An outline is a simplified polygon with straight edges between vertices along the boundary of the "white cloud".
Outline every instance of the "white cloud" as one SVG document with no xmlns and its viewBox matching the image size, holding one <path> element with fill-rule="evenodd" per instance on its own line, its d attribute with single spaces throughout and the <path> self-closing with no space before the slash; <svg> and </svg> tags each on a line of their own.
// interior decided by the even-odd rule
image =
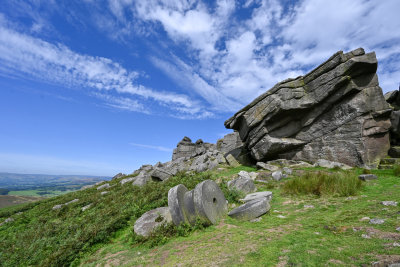
<svg viewBox="0 0 400 267">
<path fill-rule="evenodd" d="M 58 84 L 69 87 L 90 88 L 102 93 L 102 99 L 108 101 L 108 105 L 128 110 L 149 113 L 149 110 L 145 109 L 143 101 L 148 100 L 156 101 L 160 106 L 175 110 L 185 111 L 185 109 L 200 110 L 197 102 L 193 101 L 185 95 L 162 91 L 156 91 L 136 83 L 140 73 L 133 71 L 129 71 L 117 63 L 109 59 L 101 57 L 95 57 L 74 52 L 64 45 L 59 44 L 55 45 L 34 37 L 19 33 L 11 29 L 6 27 L 2 24 L 0 27 L 0 63 L 1 75 L 6 76 L 13 76 L 28 77 Z M 120 97 L 110 96 L 105 97 L 105 94 L 116 94 L 124 95 Z"/>
<path fill-rule="evenodd" d="M 237 106 L 244 105 L 281 80 L 303 74 L 320 64 L 338 50 L 348 51 L 362 46 L 368 51 L 375 50 L 380 63 L 379 72 L 381 84 L 385 91 L 397 88 L 398 68 L 393 66 L 398 63 L 389 59 L 400 55 L 400 21 L 395 10 L 400 10 L 400 2 L 396 0 L 378 1 L 357 0 L 353 1 L 341 0 L 330 2 L 318 0 L 308 0 L 291 3 L 285 8 L 280 1 L 272 0 L 262 1 L 248 1 L 242 6 L 237 6 L 231 1 L 220 1 L 215 5 L 207 6 L 200 1 L 147 1 L 136 4 L 137 14 L 142 20 L 157 22 L 163 27 L 173 41 L 178 44 L 180 49 L 185 48 L 186 56 L 178 58 L 169 57 L 153 59 L 153 63 L 186 88 L 191 88 L 217 110 L 224 111 L 237 110 Z M 236 8 L 253 8 L 249 20 L 231 16 Z M 222 48 L 216 48 L 218 44 L 223 44 Z"/>
<path fill-rule="evenodd" d="M 144 144 L 133 143 L 129 143 L 129 145 L 130 145 L 141 148 L 156 150 L 164 152 L 172 152 L 173 149 L 171 148 L 169 148 L 161 146 L 148 145 Z"/>
</svg>

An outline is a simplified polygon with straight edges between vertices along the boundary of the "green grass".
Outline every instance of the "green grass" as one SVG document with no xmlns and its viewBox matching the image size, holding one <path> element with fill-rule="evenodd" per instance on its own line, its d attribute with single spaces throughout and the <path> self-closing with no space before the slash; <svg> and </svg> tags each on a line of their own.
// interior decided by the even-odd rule
<svg viewBox="0 0 400 267">
<path fill-rule="evenodd" d="M 68 193 L 72 192 L 71 191 L 67 191 L 51 190 L 44 190 L 38 189 L 36 190 L 25 190 L 11 191 L 7 194 L 9 195 L 22 196 L 35 196 L 50 197 L 62 195 Z M 42 193 L 44 192 L 45 194 Z"/>
<path fill-rule="evenodd" d="M 400 176 L 400 165 L 399 164 L 395 164 L 393 167 L 393 174 L 396 176 Z"/>
<path fill-rule="evenodd" d="M 261 222 L 242 222 L 226 217 L 220 224 L 204 228 L 201 224 L 194 227 L 183 226 L 179 227 L 167 225 L 159 229 L 149 239 L 143 239 L 136 236 L 132 230 L 135 220 L 145 212 L 154 208 L 167 205 L 167 193 L 170 187 L 183 182 L 190 190 L 200 181 L 210 178 L 219 182 L 224 193 L 228 198 L 230 194 L 223 184 L 241 170 L 254 171 L 246 167 L 240 167 L 211 173 L 191 176 L 179 175 L 163 183 L 152 183 L 141 188 L 119 185 L 118 180 L 109 182 L 113 187 L 107 195 L 101 197 L 95 188 L 69 194 L 42 201 L 0 210 L 0 222 L 12 215 L 14 222 L 0 227 L 0 262 L 5 266 L 80 266 L 137 266 L 178 266 L 208 266 L 212 265 L 225 266 L 268 266 L 285 265 L 307 266 L 368 265 L 384 257 L 400 255 L 400 248 L 392 246 L 393 242 L 399 242 L 395 229 L 400 226 L 399 207 L 383 207 L 380 202 L 386 200 L 400 201 L 400 178 L 393 175 L 393 170 L 371 170 L 379 179 L 366 182 L 358 189 L 356 197 L 349 198 L 338 192 L 326 194 L 286 194 L 283 190 L 287 183 L 298 178 L 290 177 L 282 181 L 269 184 L 257 184 L 258 190 L 262 191 L 270 189 L 273 193 L 270 212 L 263 216 Z M 397 240 L 371 235 L 371 239 L 362 239 L 361 234 L 368 234 L 371 229 L 385 233 L 393 233 Z M 337 170 L 324 170 L 339 176 L 357 176 L 363 169 L 357 169 L 348 173 Z M 359 219 L 365 217 L 386 219 L 384 225 L 373 225 Z M 77 197 L 81 200 L 57 211 L 51 211 L 52 206 L 70 201 Z M 82 213 L 80 208 L 89 203 L 93 203 L 93 207 Z M 304 205 L 311 205 L 315 208 L 305 208 Z M 24 212 L 20 215 L 15 214 L 20 211 Z"/>
<path fill-rule="evenodd" d="M 360 190 L 362 183 L 355 172 L 336 172 L 332 173 L 321 171 L 318 172 L 308 172 L 301 176 L 290 180 L 285 183 L 282 188 L 284 193 L 297 195 L 304 194 L 311 194 L 319 196 L 331 195 L 344 196 L 349 196 L 354 195 Z"/>
</svg>

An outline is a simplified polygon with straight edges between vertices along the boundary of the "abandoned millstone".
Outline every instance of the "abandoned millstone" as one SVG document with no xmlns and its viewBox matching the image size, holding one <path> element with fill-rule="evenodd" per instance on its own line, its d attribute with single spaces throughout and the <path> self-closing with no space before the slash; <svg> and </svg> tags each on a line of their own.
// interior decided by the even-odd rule
<svg viewBox="0 0 400 267">
<path fill-rule="evenodd" d="M 197 218 L 207 223 L 215 224 L 227 213 L 227 202 L 221 190 L 215 182 L 211 180 L 206 180 L 196 185 L 195 189 L 190 191 L 183 185 L 178 185 L 170 189 L 168 193 L 168 205 L 172 219 L 175 225 L 179 225 L 183 223 L 194 224 Z"/>
<path fill-rule="evenodd" d="M 382 201 L 381 204 L 385 206 L 397 206 L 398 204 L 398 202 L 392 201 Z"/>
<path fill-rule="evenodd" d="M 235 167 L 239 166 L 240 165 L 238 161 L 230 154 L 226 156 L 226 160 L 230 166 Z"/>
<path fill-rule="evenodd" d="M 369 180 L 373 180 L 378 178 L 376 175 L 372 174 L 363 174 L 358 176 L 360 180 L 366 181 Z"/>
<path fill-rule="evenodd" d="M 251 178 L 240 177 L 228 182 L 227 185 L 230 190 L 236 190 L 247 194 L 256 191 L 256 188 L 254 182 Z"/>
<path fill-rule="evenodd" d="M 138 219 L 136 221 L 134 225 L 134 232 L 138 235 L 146 237 L 152 233 L 155 229 L 163 224 L 171 223 L 172 221 L 171 215 L 168 207 L 162 207 L 151 210 L 145 213 Z"/>
<path fill-rule="evenodd" d="M 376 72 L 378 63 L 374 52 L 365 54 L 364 49 L 360 48 L 348 53 L 338 52 L 321 65 L 304 76 L 282 81 L 240 110 L 232 117 L 225 122 L 225 127 L 238 131 L 245 147 L 255 161 L 265 161 L 279 158 L 315 162 L 320 159 L 343 163 L 352 166 L 365 166 L 376 167 L 382 157 L 386 156 L 390 146 L 389 135 L 391 109 L 383 96 Z"/>
<path fill-rule="evenodd" d="M 271 174 L 273 179 L 276 181 L 280 181 L 283 177 L 284 179 L 284 174 L 280 171 L 276 171 Z"/>
<path fill-rule="evenodd" d="M 268 211 L 270 210 L 270 206 L 269 201 L 265 198 L 260 198 L 248 202 L 234 209 L 228 213 L 229 216 L 236 219 L 244 221 L 248 221 L 256 218 L 259 217 L 264 214 Z"/>
<path fill-rule="evenodd" d="M 110 185 L 107 183 L 102 185 L 98 187 L 97 186 L 97 190 L 99 190 L 99 191 L 103 189 L 107 189 L 110 188 Z"/>
<path fill-rule="evenodd" d="M 263 169 L 270 171 L 275 171 L 279 170 L 279 167 L 271 164 L 269 164 L 262 162 L 257 162 L 256 165 L 258 168 Z"/>
<path fill-rule="evenodd" d="M 261 192 L 257 192 L 249 194 L 246 195 L 245 198 L 239 200 L 242 202 L 248 203 L 246 202 L 252 201 L 256 199 L 264 198 L 268 200 L 269 202 L 272 198 L 272 192 L 268 191 L 265 191 Z"/>
</svg>

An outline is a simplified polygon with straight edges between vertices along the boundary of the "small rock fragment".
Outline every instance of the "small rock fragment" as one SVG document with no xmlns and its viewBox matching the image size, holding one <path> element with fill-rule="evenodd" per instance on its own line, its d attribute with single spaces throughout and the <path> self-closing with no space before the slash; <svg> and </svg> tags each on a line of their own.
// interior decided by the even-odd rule
<svg viewBox="0 0 400 267">
<path fill-rule="evenodd" d="M 283 171 L 284 173 L 288 175 L 290 175 L 294 172 L 293 171 L 291 168 L 285 167 L 284 166 Z"/>
<path fill-rule="evenodd" d="M 371 220 L 370 217 L 364 217 L 359 220 L 361 221 L 367 221 Z"/>
<path fill-rule="evenodd" d="M 105 195 L 109 193 L 108 191 L 105 191 L 101 192 L 101 195 Z"/>
<path fill-rule="evenodd" d="M 315 207 L 312 205 L 304 205 L 304 208 L 309 209 L 311 209 Z"/>
<path fill-rule="evenodd" d="M 399 231 L 400 233 L 400 227 L 398 227 L 397 226 L 396 231 Z"/>
<path fill-rule="evenodd" d="M 364 181 L 377 179 L 378 177 L 376 175 L 372 174 L 361 174 L 360 176 L 359 174 L 359 179 Z"/>
<path fill-rule="evenodd" d="M 240 177 L 228 182 L 228 187 L 229 189 L 233 189 L 246 193 L 251 193 L 257 190 L 256 189 L 253 179 Z"/>
<path fill-rule="evenodd" d="M 371 239 L 371 237 L 370 236 L 366 234 L 362 234 L 361 237 L 367 239 Z"/>
<path fill-rule="evenodd" d="M 135 177 L 129 177 L 131 178 L 126 178 L 121 180 L 120 183 L 121 185 L 125 185 L 124 184 L 135 180 L 137 178 Z"/>
<path fill-rule="evenodd" d="M 105 189 L 110 187 L 111 186 L 107 183 L 102 185 L 98 187 L 97 186 L 97 190 L 100 190 Z"/>
<path fill-rule="evenodd" d="M 52 210 L 57 210 L 62 208 L 62 205 L 57 205 L 53 206 Z"/>
<path fill-rule="evenodd" d="M 275 171 L 279 170 L 279 167 L 278 167 L 274 165 L 262 162 L 257 162 L 256 165 L 259 169 L 264 169 L 270 171 Z"/>
<path fill-rule="evenodd" d="M 379 225 L 384 223 L 386 221 L 383 219 L 370 219 L 369 223 L 372 224 L 374 224 Z"/>
<path fill-rule="evenodd" d="M 261 192 L 257 192 L 249 194 L 246 195 L 245 198 L 239 200 L 246 203 L 253 200 L 262 198 L 266 198 L 269 202 L 272 198 L 272 192 L 268 191 L 265 191 Z"/>
<path fill-rule="evenodd" d="M 284 177 L 282 172 L 280 171 L 276 171 L 272 173 L 272 176 L 275 181 L 279 181 Z"/>
<path fill-rule="evenodd" d="M 278 218 L 282 218 L 283 219 L 287 217 L 283 215 L 282 215 L 277 215 Z"/>
<path fill-rule="evenodd" d="M 226 159 L 229 165 L 233 167 L 235 167 L 240 166 L 239 162 L 230 154 L 226 156 Z"/>
<path fill-rule="evenodd" d="M 89 204 L 81 208 L 81 211 L 84 211 L 88 209 L 93 205 L 91 204 Z"/>
<path fill-rule="evenodd" d="M 400 247 L 400 243 L 394 242 L 393 245 L 395 247 Z"/>
<path fill-rule="evenodd" d="M 382 201 L 381 204 L 385 206 L 397 206 L 398 204 L 398 202 L 392 201 Z"/>
</svg>

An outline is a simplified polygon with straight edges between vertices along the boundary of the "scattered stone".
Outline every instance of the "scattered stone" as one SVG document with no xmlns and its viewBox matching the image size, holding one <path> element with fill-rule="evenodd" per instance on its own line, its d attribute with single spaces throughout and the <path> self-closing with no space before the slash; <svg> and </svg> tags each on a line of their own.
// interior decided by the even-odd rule
<svg viewBox="0 0 400 267">
<path fill-rule="evenodd" d="M 384 223 L 386 221 L 383 219 L 370 219 L 369 223 L 372 224 L 374 224 L 379 225 Z"/>
<path fill-rule="evenodd" d="M 62 205 L 57 205 L 53 206 L 52 210 L 57 210 L 62 208 Z"/>
<path fill-rule="evenodd" d="M 260 217 L 250 220 L 250 222 L 260 222 L 262 219 L 262 217 Z"/>
<path fill-rule="evenodd" d="M 175 225 L 179 225 L 182 223 L 188 223 L 193 225 L 196 221 L 197 218 L 211 224 L 215 224 L 226 214 L 227 208 L 227 202 L 221 190 L 215 182 L 211 180 L 206 180 L 196 185 L 194 190 L 188 191 L 184 185 L 178 185 L 170 189 L 168 193 L 168 204 L 172 219 Z"/>
<path fill-rule="evenodd" d="M 253 180 L 249 178 L 246 178 L 240 177 L 228 182 L 228 188 L 232 190 L 233 189 L 240 191 L 247 194 L 256 191 L 256 188 Z"/>
<path fill-rule="evenodd" d="M 280 181 L 283 177 L 284 179 L 284 176 L 282 172 L 280 171 L 276 171 L 272 173 L 272 178 L 276 181 Z"/>
<path fill-rule="evenodd" d="M 397 226 L 396 231 L 399 231 L 400 233 L 400 227 L 398 227 Z"/>
<path fill-rule="evenodd" d="M 7 223 L 15 221 L 14 220 L 14 219 L 10 217 L 6 219 L 1 223 L 0 222 L 0 226 L 1 226 Z"/>
<path fill-rule="evenodd" d="M 334 162 L 339 162 L 352 166 L 376 166 L 380 158 L 385 156 L 390 147 L 389 137 L 390 119 L 391 110 L 382 93 L 376 72 L 378 63 L 374 52 L 365 54 L 364 49 L 360 48 L 347 53 L 340 51 L 336 53 L 326 61 L 306 75 L 280 82 L 257 98 L 225 122 L 225 127 L 239 132 L 245 148 L 254 160 L 258 162 L 273 158 L 283 158 L 313 162 L 322 159 Z"/>
<path fill-rule="evenodd" d="M 314 232 L 314 234 L 319 235 L 320 235 L 320 232 Z"/>
<path fill-rule="evenodd" d="M 138 219 L 136 221 L 134 225 L 134 232 L 138 235 L 146 237 L 158 227 L 162 225 L 162 224 L 171 223 L 172 221 L 171 215 L 168 207 L 162 207 L 151 210 L 145 213 Z"/>
<path fill-rule="evenodd" d="M 226 160 L 230 166 L 235 167 L 239 166 L 240 165 L 238 161 L 230 154 L 226 156 Z"/>
<path fill-rule="evenodd" d="M 313 165 L 316 166 L 327 168 L 338 168 L 346 170 L 353 168 L 345 164 L 333 161 L 331 161 L 323 159 L 320 159 Z"/>
<path fill-rule="evenodd" d="M 371 239 L 371 237 L 370 236 L 366 234 L 362 234 L 361 237 L 367 239 Z"/>
<path fill-rule="evenodd" d="M 350 196 L 351 197 L 347 197 L 346 200 L 356 200 L 357 198 L 358 197 L 354 197 Z"/>
<path fill-rule="evenodd" d="M 102 196 L 103 196 L 109 193 L 108 191 L 104 191 L 100 193 Z"/>
<path fill-rule="evenodd" d="M 240 171 L 238 174 L 238 176 L 246 179 L 251 179 L 251 178 L 248 172 L 244 171 Z"/>
<path fill-rule="evenodd" d="M 131 178 L 126 178 L 121 180 L 120 183 L 121 185 L 125 185 L 123 184 L 134 181 L 136 178 L 137 177 L 129 177 Z"/>
<path fill-rule="evenodd" d="M 259 198 L 261 199 L 256 199 L 248 202 L 234 209 L 228 213 L 229 216 L 236 219 L 244 221 L 248 221 L 256 218 L 259 217 L 264 214 L 268 211 L 270 210 L 270 205 L 266 198 Z"/>
<path fill-rule="evenodd" d="M 395 247 L 400 247 L 400 243 L 394 242 L 393 245 Z"/>
<path fill-rule="evenodd" d="M 249 174 L 250 178 L 254 181 L 257 179 L 258 175 L 258 173 L 256 172 L 250 172 Z"/>
<path fill-rule="evenodd" d="M 385 206 L 397 206 L 398 204 L 398 202 L 392 201 L 382 201 L 381 204 Z"/>
<path fill-rule="evenodd" d="M 160 168 L 154 168 L 154 170 L 151 175 L 151 176 L 153 179 L 157 179 L 161 181 L 164 181 L 171 177 L 173 174 L 170 172 L 164 169 Z"/>
<path fill-rule="evenodd" d="M 269 164 L 262 162 L 257 162 L 256 165 L 259 169 L 263 169 L 274 172 L 275 171 L 279 170 L 279 167 L 271 164 Z"/>
<path fill-rule="evenodd" d="M 81 210 L 82 212 L 88 209 L 92 206 L 92 202 L 91 204 L 89 204 L 81 208 Z M 103 193 L 103 192 L 102 191 L 102 193 Z"/>
<path fill-rule="evenodd" d="M 272 192 L 268 191 L 264 191 L 262 192 L 257 192 L 246 195 L 245 198 L 239 200 L 246 203 L 248 203 L 247 202 L 262 198 L 268 199 L 266 200 L 269 201 L 272 199 Z"/>
<path fill-rule="evenodd" d="M 120 173 L 116 174 L 112 179 L 113 180 L 121 178 L 125 176 L 126 176 L 126 174 Z"/>
<path fill-rule="evenodd" d="M 359 179 L 364 181 L 377 179 L 378 177 L 376 175 L 372 174 L 361 174 L 363 175 L 359 175 Z"/>
<path fill-rule="evenodd" d="M 79 189 L 80 191 L 91 188 L 95 186 L 95 184 L 91 185 L 88 185 L 84 186 Z"/>
<path fill-rule="evenodd" d="M 281 215 L 277 215 L 278 218 L 282 218 L 283 219 L 287 217 L 282 215 Z"/>
<path fill-rule="evenodd" d="M 146 184 L 147 182 L 151 181 L 151 176 L 149 174 L 145 173 L 140 173 L 136 178 L 134 182 L 131 184 L 137 186 L 142 186 Z"/>
<path fill-rule="evenodd" d="M 304 205 L 304 208 L 308 209 L 312 209 L 315 207 L 312 205 Z"/>
<path fill-rule="evenodd" d="M 292 175 L 293 171 L 291 168 L 285 167 L 283 169 L 283 173 L 287 174 L 288 175 Z"/>
<path fill-rule="evenodd" d="M 64 204 L 65 205 L 67 205 L 78 202 L 79 200 L 80 199 L 76 199 L 72 200 Z"/>
<path fill-rule="evenodd" d="M 97 190 L 100 190 L 110 188 L 110 185 L 107 183 L 102 185 L 98 187 L 97 186 Z"/>
<path fill-rule="evenodd" d="M 371 220 L 370 217 L 364 217 L 359 220 L 361 221 L 370 221 Z"/>
</svg>

